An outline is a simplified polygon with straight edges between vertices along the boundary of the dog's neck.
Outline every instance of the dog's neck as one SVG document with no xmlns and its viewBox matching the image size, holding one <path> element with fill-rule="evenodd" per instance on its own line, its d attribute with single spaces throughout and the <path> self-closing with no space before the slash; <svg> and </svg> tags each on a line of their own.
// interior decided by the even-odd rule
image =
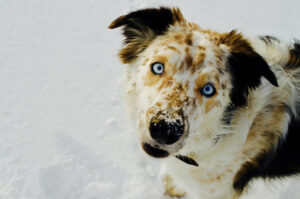
<svg viewBox="0 0 300 199">
<path fill-rule="evenodd" d="M 248 105 L 241 110 L 237 111 L 238 119 L 232 121 L 234 126 L 230 135 L 215 146 L 205 155 L 197 156 L 193 156 L 199 165 L 198 167 L 191 166 L 181 162 L 174 158 L 170 158 L 169 170 L 176 181 L 176 175 L 180 179 L 177 183 L 187 190 L 192 189 L 194 193 L 203 198 L 211 199 L 218 198 L 234 198 L 239 192 L 234 191 L 234 183 L 240 180 L 247 171 L 245 168 L 245 163 L 256 164 L 256 157 L 264 151 L 271 149 L 267 147 L 274 145 L 272 143 L 277 141 L 289 120 L 288 115 L 282 110 L 281 103 L 272 101 L 273 95 L 277 95 L 280 90 L 276 91 L 267 81 L 263 80 L 260 88 L 250 93 L 248 100 Z M 265 130 L 270 129 L 270 125 L 274 127 L 279 131 L 270 132 L 266 135 Z M 261 141 L 266 140 L 263 136 L 270 136 L 269 143 Z M 185 183 L 189 186 L 196 186 L 194 187 L 185 187 Z M 264 121 L 260 118 L 270 118 Z M 269 110 L 265 109 L 269 106 Z M 283 122 L 278 123 L 277 120 Z M 218 190 L 213 188 L 218 187 Z"/>
</svg>

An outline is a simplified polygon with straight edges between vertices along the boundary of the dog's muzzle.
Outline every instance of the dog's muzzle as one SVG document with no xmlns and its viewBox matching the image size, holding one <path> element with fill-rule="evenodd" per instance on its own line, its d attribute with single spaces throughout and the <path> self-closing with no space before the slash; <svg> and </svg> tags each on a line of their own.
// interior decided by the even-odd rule
<svg viewBox="0 0 300 199">
<path fill-rule="evenodd" d="M 156 116 L 151 119 L 149 127 L 151 137 L 160 144 L 164 144 L 169 145 L 173 144 L 179 140 L 180 138 L 184 133 L 184 123 L 180 120 L 178 119 L 174 121 L 168 121 L 165 119 L 160 119 L 160 118 Z"/>
<path fill-rule="evenodd" d="M 149 144 L 144 142 L 142 145 L 143 148 L 146 153 L 153 157 L 160 158 L 164 158 L 168 156 L 173 153 L 171 153 L 165 149 L 169 147 L 165 145 L 171 145 L 176 143 L 184 134 L 186 129 L 184 120 L 180 113 L 172 113 L 160 112 L 153 116 L 150 121 L 149 128 L 150 134 L 152 138 L 156 143 Z M 175 157 L 185 163 L 194 166 L 198 166 L 198 163 L 193 159 L 187 156 L 177 154 Z"/>
</svg>

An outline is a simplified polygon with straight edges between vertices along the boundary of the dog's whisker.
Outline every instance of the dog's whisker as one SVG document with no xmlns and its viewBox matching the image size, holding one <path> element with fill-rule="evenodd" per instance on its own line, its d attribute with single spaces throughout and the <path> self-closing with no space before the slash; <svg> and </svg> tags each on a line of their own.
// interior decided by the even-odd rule
<svg viewBox="0 0 300 199">
<path fill-rule="evenodd" d="M 225 134 L 220 134 L 216 135 L 213 139 L 214 141 L 214 145 L 218 144 L 220 142 L 225 139 L 225 138 L 231 134 L 232 133 L 223 133 Z"/>
</svg>

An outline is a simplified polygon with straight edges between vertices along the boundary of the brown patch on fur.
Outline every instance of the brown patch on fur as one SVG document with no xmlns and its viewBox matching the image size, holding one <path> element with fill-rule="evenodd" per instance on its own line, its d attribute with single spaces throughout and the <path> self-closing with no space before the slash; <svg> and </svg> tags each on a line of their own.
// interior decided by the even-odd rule
<svg viewBox="0 0 300 199">
<path fill-rule="evenodd" d="M 151 70 L 151 66 L 150 64 L 149 69 L 147 73 L 144 78 L 144 84 L 147 86 L 151 86 L 159 82 L 159 81 L 166 72 L 168 68 L 167 67 L 167 58 L 164 56 L 156 56 L 153 58 L 154 62 L 152 63 L 159 62 L 163 64 L 164 64 L 165 68 L 165 72 L 161 74 L 157 75 L 159 74 L 153 74 Z"/>
<path fill-rule="evenodd" d="M 185 61 L 187 67 L 191 67 L 193 63 L 193 59 L 189 52 L 189 50 L 190 49 L 186 48 L 186 52 Z"/>
<path fill-rule="evenodd" d="M 164 78 L 159 87 L 158 86 L 158 90 L 160 90 L 165 87 L 170 87 L 173 83 L 174 82 L 172 78 L 172 77 L 169 76 L 169 77 Z"/>
<path fill-rule="evenodd" d="M 201 106 L 203 102 L 203 97 L 197 89 L 198 93 L 198 96 L 197 94 L 198 98 L 198 102 L 199 106 Z M 195 103 L 195 108 L 198 108 L 196 106 L 198 105 Z"/>
<path fill-rule="evenodd" d="M 198 24 L 192 23 L 193 22 L 188 22 L 186 23 L 188 28 L 192 30 L 201 30 L 201 29 Z"/>
<path fill-rule="evenodd" d="M 203 73 L 199 75 L 195 82 L 197 88 L 202 88 L 207 82 L 209 78 L 209 74 L 207 73 Z"/>
<path fill-rule="evenodd" d="M 211 42 L 212 41 L 216 42 L 218 39 L 219 41 L 219 39 L 221 35 L 220 33 L 216 32 L 206 29 L 207 30 L 202 29 L 201 31 L 202 33 L 207 35 L 207 40 L 208 38 Z"/>
<path fill-rule="evenodd" d="M 169 49 L 176 52 L 176 53 L 180 53 L 180 52 L 176 47 L 172 46 L 167 46 L 167 49 Z"/>
<path fill-rule="evenodd" d="M 254 51 L 251 46 L 249 42 L 244 38 L 242 34 L 237 32 L 236 30 L 232 30 L 231 32 L 227 33 L 222 33 L 214 32 L 210 30 L 202 30 L 203 33 L 208 35 L 208 39 L 211 41 L 212 41 L 218 46 L 222 44 L 223 44 L 229 47 L 230 51 L 234 53 L 242 52 L 243 53 L 250 54 L 254 53 Z M 221 60 L 222 59 L 223 51 L 220 49 L 215 51 L 215 53 L 218 58 L 218 60 Z"/>
<path fill-rule="evenodd" d="M 208 74 L 206 73 L 200 75 L 199 76 L 196 80 L 195 83 L 196 85 L 194 91 L 198 97 L 199 106 L 200 105 L 201 105 L 203 101 L 203 97 L 200 91 L 200 90 L 207 82 L 208 78 Z"/>
<path fill-rule="evenodd" d="M 192 37 L 193 39 L 193 35 L 194 34 L 190 33 L 188 34 L 187 35 L 185 41 L 187 44 L 187 45 L 192 46 L 193 44 Z"/>
<path fill-rule="evenodd" d="M 201 67 L 203 63 L 206 56 L 207 55 L 203 52 L 202 52 L 198 54 L 197 54 L 194 60 L 193 61 L 192 67 L 191 68 L 191 72 L 192 74 L 196 72 L 197 69 Z"/>
<path fill-rule="evenodd" d="M 176 74 L 177 70 L 177 68 L 176 67 L 172 67 L 172 73 L 169 74 L 172 75 Z"/>
<path fill-rule="evenodd" d="M 241 33 L 237 33 L 237 31 L 235 30 L 230 31 L 232 32 L 220 34 L 216 37 L 216 41 L 217 45 L 224 44 L 228 46 L 233 53 L 244 52 L 242 53 L 250 54 L 254 53 L 254 52 L 249 42 L 245 39 Z"/>
<path fill-rule="evenodd" d="M 200 91 L 201 88 L 207 83 L 209 75 L 206 73 L 200 75 L 199 76 L 196 80 L 195 83 L 196 85 L 194 91 L 195 92 L 198 99 L 198 104 L 201 106 L 203 102 L 203 96 Z M 196 103 L 193 104 L 196 106 Z"/>
<path fill-rule="evenodd" d="M 201 45 L 197 46 L 198 49 L 202 51 L 205 51 L 207 49 L 203 46 L 199 46 Z"/>
<path fill-rule="evenodd" d="M 165 100 L 168 101 L 168 105 L 175 110 L 179 108 L 177 107 L 182 107 L 188 103 L 189 99 L 190 98 L 186 95 L 185 90 L 182 86 L 182 85 L 177 83 L 175 87 L 171 90 L 173 91 L 171 92 L 166 96 Z"/>
<path fill-rule="evenodd" d="M 161 78 L 160 75 L 155 75 L 150 72 L 148 72 L 146 76 L 144 78 L 144 85 L 147 86 L 152 86 L 157 83 L 158 83 Z"/>
<path fill-rule="evenodd" d="M 175 22 L 186 22 L 186 21 L 183 16 L 179 8 L 172 8 L 173 17 Z"/>
<path fill-rule="evenodd" d="M 184 34 L 180 33 L 176 33 L 175 35 L 174 33 L 172 40 L 179 44 L 183 44 L 184 40 Z"/>
<path fill-rule="evenodd" d="M 209 99 L 205 105 L 205 113 L 207 113 L 211 111 L 214 107 L 219 106 L 219 102 L 215 101 L 215 97 L 217 96 L 217 92 L 211 99 Z"/>
<path fill-rule="evenodd" d="M 187 82 L 189 81 L 185 82 L 184 87 L 186 89 L 190 88 L 189 87 L 189 82 Z"/>
<path fill-rule="evenodd" d="M 162 103 L 161 102 L 157 102 L 156 105 L 156 106 L 161 107 L 162 105 Z"/>
<path fill-rule="evenodd" d="M 216 72 L 214 76 L 213 76 L 216 80 L 214 84 L 216 89 L 216 91 L 215 95 L 209 98 L 207 98 L 207 101 L 205 105 L 205 113 L 207 113 L 211 111 L 214 107 L 219 106 L 220 106 L 220 102 L 215 100 L 218 95 L 218 91 L 220 88 L 219 78 L 219 74 L 217 73 Z M 204 74 L 200 74 L 198 78 L 197 78 L 195 82 L 196 86 L 194 91 L 198 97 L 199 106 L 200 105 L 201 105 L 203 101 L 204 96 L 201 94 L 200 90 L 208 81 L 210 79 L 211 73 L 202 73 Z"/>
<path fill-rule="evenodd" d="M 195 87 L 195 91 L 199 99 L 201 99 L 201 102 L 198 104 L 200 105 L 202 104 L 202 100 L 203 96 L 201 95 L 200 90 L 207 82 L 208 78 L 208 74 L 206 73 L 204 73 L 200 75 L 199 76 L 196 80 L 195 82 L 196 86 Z"/>
<path fill-rule="evenodd" d="M 164 74 L 158 74 L 160 75 L 154 74 L 150 71 L 152 70 L 150 68 L 149 70 L 146 75 L 145 75 L 143 79 L 144 81 L 144 85 L 147 86 L 152 86 L 159 82 Z"/>
<path fill-rule="evenodd" d="M 214 51 L 215 56 L 216 60 L 218 66 L 223 66 L 222 59 L 223 61 L 224 55 L 224 51 L 220 48 L 215 48 Z"/>
<path fill-rule="evenodd" d="M 181 62 L 179 67 L 179 71 L 182 71 L 180 72 L 184 71 L 184 68 L 186 64 L 184 63 L 186 62 Z"/>
<path fill-rule="evenodd" d="M 168 62 L 168 58 L 164 56 L 158 55 L 156 56 L 154 56 L 153 59 L 153 63 L 158 62 L 164 64 L 166 66 Z"/>
</svg>

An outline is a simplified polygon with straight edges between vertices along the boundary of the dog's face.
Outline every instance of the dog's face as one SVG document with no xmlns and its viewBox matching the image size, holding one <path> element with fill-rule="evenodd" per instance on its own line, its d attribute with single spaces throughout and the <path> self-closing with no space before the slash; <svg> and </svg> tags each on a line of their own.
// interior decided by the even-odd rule
<svg viewBox="0 0 300 199">
<path fill-rule="evenodd" d="M 140 10 L 118 18 L 111 24 L 110 28 L 124 26 L 125 46 L 120 52 L 120 57 L 123 62 L 129 64 L 126 81 L 129 106 L 138 126 L 142 145 L 145 151 L 150 155 L 156 157 L 165 157 L 171 154 L 180 154 L 186 162 L 190 161 L 194 154 L 204 154 L 213 147 L 220 138 L 230 133 L 230 126 L 238 109 L 247 105 L 247 96 L 251 90 L 259 86 L 262 75 L 273 84 L 277 85 L 276 79 L 266 63 L 250 46 L 246 39 L 234 31 L 222 34 L 202 29 L 196 25 L 186 21 L 178 9 L 161 8 Z"/>
<path fill-rule="evenodd" d="M 135 110 L 137 114 L 138 126 L 142 141 L 145 151 L 154 156 L 158 157 L 167 155 L 169 153 L 174 153 L 185 147 L 187 152 L 197 150 L 204 152 L 214 143 L 214 139 L 220 134 L 224 134 L 221 121 L 225 107 L 229 104 L 230 100 L 229 94 L 231 89 L 230 78 L 228 74 L 225 70 L 226 58 L 229 49 L 216 46 L 213 42 L 209 40 L 209 37 L 198 30 L 192 30 L 187 27 L 179 29 L 169 30 L 167 34 L 157 37 L 140 55 L 131 67 L 135 67 L 136 72 L 130 71 L 130 77 L 134 79 L 128 81 L 135 84 L 129 86 L 135 94 Z M 159 149 L 163 149 L 165 151 L 153 150 L 152 147 Z"/>
</svg>

